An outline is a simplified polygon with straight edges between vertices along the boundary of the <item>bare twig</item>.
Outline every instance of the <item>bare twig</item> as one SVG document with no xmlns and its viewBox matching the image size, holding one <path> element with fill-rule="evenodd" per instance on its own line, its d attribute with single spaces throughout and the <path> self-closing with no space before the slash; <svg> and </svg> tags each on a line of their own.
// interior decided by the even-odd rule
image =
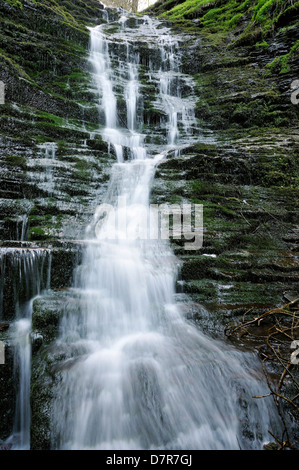
<svg viewBox="0 0 299 470">
<path fill-rule="evenodd" d="M 262 365 L 270 393 L 260 396 L 253 397 L 259 399 L 272 396 L 283 424 L 283 434 L 286 438 L 278 439 L 270 430 L 269 432 L 278 444 L 280 450 L 294 447 L 289 438 L 289 434 L 286 422 L 281 406 L 283 402 L 287 403 L 293 409 L 295 413 L 299 413 L 299 406 L 294 402 L 299 396 L 298 392 L 292 399 L 286 392 L 282 392 L 286 377 L 298 391 L 299 385 L 293 373 L 294 364 L 290 360 L 290 347 L 292 342 L 299 338 L 299 299 L 297 298 L 280 307 L 274 308 L 252 319 L 245 320 L 246 316 L 252 309 L 245 312 L 240 324 L 231 329 L 227 336 L 231 337 L 240 330 L 246 330 L 246 335 L 257 337 L 252 328 L 260 327 L 266 318 L 271 321 L 264 337 L 265 344 L 269 350 L 269 354 L 265 352 Z M 278 381 L 274 384 L 268 373 L 265 362 L 270 360 L 281 366 L 282 370 Z"/>
</svg>

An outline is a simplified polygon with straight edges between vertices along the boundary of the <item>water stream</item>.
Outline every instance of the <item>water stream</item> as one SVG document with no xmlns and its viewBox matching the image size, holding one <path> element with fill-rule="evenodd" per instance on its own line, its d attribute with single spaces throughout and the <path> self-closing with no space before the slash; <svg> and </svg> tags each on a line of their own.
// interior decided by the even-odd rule
<svg viewBox="0 0 299 470">
<path fill-rule="evenodd" d="M 179 152 L 181 147 L 202 137 L 196 126 L 191 79 L 180 72 L 179 40 L 157 21 L 147 17 L 136 20 L 135 27 L 124 11 L 116 23 L 117 31 L 106 33 L 104 24 L 90 30 L 91 43 L 89 60 L 99 101 L 99 132 L 115 152 L 117 160 L 112 169 L 111 179 L 105 203 L 116 208 L 105 216 L 100 206 L 86 231 L 87 247 L 82 264 L 78 267 L 73 293 L 77 299 L 76 306 L 67 310 L 63 318 L 56 347 L 64 351 L 64 360 L 59 363 L 60 379 L 56 389 L 53 408 L 52 444 L 54 449 L 259 449 L 269 437 L 268 431 L 278 422 L 272 399 L 256 400 L 251 397 L 268 392 L 254 354 L 241 351 L 207 336 L 185 319 L 175 298 L 178 263 L 167 240 L 138 238 L 145 222 L 144 213 L 140 208 L 149 206 L 151 185 L 157 163 L 170 151 Z M 155 107 L 164 117 L 154 129 L 160 139 L 150 139 L 144 112 L 145 100 L 140 75 L 147 63 L 147 85 L 152 83 L 156 88 Z M 140 52 L 147 50 L 147 58 Z"/>
<path fill-rule="evenodd" d="M 7 442 L 13 444 L 13 449 L 20 450 L 30 450 L 30 428 L 31 422 L 30 399 L 31 361 L 32 308 L 35 297 L 41 294 L 50 287 L 51 267 L 51 250 L 40 248 L 0 248 L 0 271 L 1 275 L 0 290 L 0 321 L 2 320 L 4 311 L 9 311 L 13 307 L 15 312 L 10 312 L 11 316 L 15 319 L 10 328 L 9 340 L 14 346 L 14 380 L 16 388 L 16 400 L 14 417 L 13 434 L 9 437 Z"/>
</svg>

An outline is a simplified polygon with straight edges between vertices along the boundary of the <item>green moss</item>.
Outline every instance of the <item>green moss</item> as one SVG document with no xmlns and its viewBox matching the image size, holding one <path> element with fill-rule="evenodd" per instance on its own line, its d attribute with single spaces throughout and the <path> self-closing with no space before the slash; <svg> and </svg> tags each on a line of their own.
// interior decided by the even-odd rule
<svg viewBox="0 0 299 470">
<path fill-rule="evenodd" d="M 234 41 L 237 45 L 244 44 L 257 44 L 258 48 L 267 46 L 266 38 L 270 35 L 273 30 L 278 30 L 284 27 L 285 23 L 295 21 L 299 10 L 299 1 L 273 0 L 247 0 L 243 1 L 231 0 L 187 0 L 178 2 L 164 2 L 162 5 L 159 1 L 157 7 L 154 6 L 150 9 L 157 12 L 162 18 L 166 18 L 186 27 L 189 20 L 197 19 L 197 25 L 189 22 L 189 27 L 195 31 L 199 26 L 202 32 L 208 31 L 217 35 L 222 31 L 230 32 L 237 29 L 244 21 L 245 27 L 242 25 L 242 31 L 236 37 Z M 284 65 L 282 62 L 282 70 L 287 70 Z"/>
<path fill-rule="evenodd" d="M 37 226 L 38 227 L 32 227 L 29 229 L 28 240 L 44 240 L 48 238 L 48 236 L 42 228 Z"/>
<path fill-rule="evenodd" d="M 241 3 L 233 0 L 228 1 L 218 0 L 211 1 L 211 0 L 188 0 L 176 6 L 169 11 L 164 12 L 161 16 L 168 17 L 173 20 L 179 20 L 181 21 L 185 19 L 199 18 L 201 26 L 207 27 L 218 30 L 221 29 L 231 29 L 236 27 L 242 19 L 247 10 L 250 6 L 250 2 L 247 0 Z"/>
<path fill-rule="evenodd" d="M 289 182 L 289 180 L 288 175 L 280 171 L 277 171 L 273 170 L 266 174 L 265 178 L 265 182 L 267 186 L 287 186 Z"/>
<path fill-rule="evenodd" d="M 293 2 L 289 2 L 284 0 L 259 0 L 254 10 L 252 21 L 260 23 L 263 27 L 264 32 L 268 31 L 275 28 L 277 24 L 281 23 L 281 19 L 289 13 L 294 14 L 298 11 L 299 3 L 298 1 Z"/>
<path fill-rule="evenodd" d="M 269 45 L 264 39 L 263 41 L 255 43 L 257 44 L 255 45 L 257 49 L 268 49 Z"/>
<path fill-rule="evenodd" d="M 289 60 L 290 62 L 291 57 L 298 53 L 299 49 L 299 40 L 297 40 L 288 53 L 276 58 L 271 62 L 267 65 L 268 70 L 269 72 L 273 72 L 277 71 L 282 74 L 290 71 Z"/>
<path fill-rule="evenodd" d="M 4 158 L 6 165 L 8 165 L 10 167 L 16 167 L 20 169 L 25 170 L 27 166 L 26 159 L 25 157 L 17 156 L 8 156 Z"/>
<path fill-rule="evenodd" d="M 75 164 L 75 168 L 79 170 L 89 170 L 90 168 L 90 163 L 85 160 L 81 159 L 79 159 Z"/>
<path fill-rule="evenodd" d="M 14 59 L 5 53 L 6 52 L 2 50 L 4 49 L 0 49 L 0 57 L 1 61 L 5 62 L 6 64 L 14 69 L 16 73 L 26 80 L 31 81 L 31 79 L 29 75 L 25 72 L 24 68 L 17 63 Z"/>
<path fill-rule="evenodd" d="M 15 7 L 22 9 L 23 7 L 23 5 L 21 1 L 19 0 L 5 0 L 6 2 Z"/>
</svg>

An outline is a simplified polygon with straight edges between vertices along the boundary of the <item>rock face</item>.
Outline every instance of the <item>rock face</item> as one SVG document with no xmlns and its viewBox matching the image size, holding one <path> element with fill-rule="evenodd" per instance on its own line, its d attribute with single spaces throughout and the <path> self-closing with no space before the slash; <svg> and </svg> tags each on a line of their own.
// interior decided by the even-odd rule
<svg viewBox="0 0 299 470">
<path fill-rule="evenodd" d="M 298 114 L 299 108 L 291 101 L 292 85 L 298 74 L 298 54 L 290 55 L 288 70 L 282 71 L 278 68 L 269 72 L 269 66 L 275 57 L 290 49 L 296 39 L 293 35 L 297 18 L 295 13 L 289 26 L 276 31 L 275 37 L 266 37 L 269 46 L 264 49 L 254 44 L 239 45 L 238 39 L 243 33 L 244 27 L 235 28 L 233 33 L 219 34 L 198 28 L 198 39 L 188 44 L 184 52 L 185 68 L 197 78 L 197 116 L 203 128 L 213 129 L 215 140 L 212 145 L 199 144 L 186 149 L 181 157 L 168 159 L 159 165 L 153 196 L 155 200 L 193 201 L 204 205 L 204 223 L 205 231 L 203 251 L 207 258 L 194 257 L 183 264 L 182 274 L 187 290 L 196 294 L 200 300 L 207 301 L 206 288 L 199 283 L 207 281 L 211 288 L 211 300 L 227 304 L 226 311 L 234 304 L 234 282 L 241 282 L 248 294 L 248 303 L 266 300 L 265 308 L 272 303 L 276 305 L 284 301 L 284 292 L 295 289 L 298 273 L 298 226 L 296 222 L 298 214 Z M 197 20 L 188 22 L 174 23 L 174 28 L 185 28 L 186 33 L 196 31 Z M 164 12 L 181 2 L 169 2 L 169 7 L 159 2 L 152 11 Z M 242 285 L 238 285 L 238 298 L 242 304 Z M 189 257 L 177 247 L 176 251 L 185 259 Z M 216 295 L 215 286 L 220 289 Z"/>
<path fill-rule="evenodd" d="M 182 263 L 176 290 L 191 297 L 185 314 L 210 333 L 224 336 L 225 328 L 237 323 L 246 313 L 250 319 L 298 295 L 298 148 L 299 144 L 298 107 L 291 102 L 291 83 L 298 78 L 298 55 L 289 56 L 288 71 L 267 67 L 278 55 L 283 55 L 298 32 L 291 21 L 268 39 L 267 49 L 249 43 L 231 47 L 232 33 L 222 36 L 196 30 L 196 17 L 193 22 L 179 27 L 185 39 L 182 45 L 183 72 L 191 74 L 196 81 L 197 115 L 202 131 L 211 137 L 211 142 L 196 143 L 184 148 L 179 155 L 171 155 L 159 164 L 151 195 L 152 203 L 183 203 L 202 204 L 204 209 L 204 243 L 199 252 L 187 252 L 179 241 L 173 240 L 173 249 Z M 97 133 L 99 118 L 87 57 L 89 34 L 87 26 L 104 22 L 100 11 L 102 7 L 97 0 L 56 2 L 9 2 L 0 0 L 1 32 L 2 40 L 0 78 L 5 84 L 5 104 L 0 105 L 1 132 L 0 149 L 1 182 L 0 191 L 0 270 L 0 325 L 13 323 L 28 300 L 47 288 L 47 294 L 33 301 L 32 370 L 32 449 L 50 448 L 49 432 L 51 385 L 56 381 L 51 362 L 60 354 L 49 346 L 58 333 L 59 320 L 67 303 L 75 303 L 76 299 L 65 289 L 72 285 L 73 273 L 80 260 L 84 244 L 80 240 L 86 226 L 104 195 L 115 155 Z M 7 346 L 7 365 L 0 366 L 1 416 L 0 439 L 5 440 L 12 434 L 17 385 L 14 373 L 10 329 L 0 332 L 0 338 Z M 154 106 L 154 96 L 144 73 L 144 86 L 149 86 L 144 111 L 144 121 L 148 133 L 155 133 L 157 144 L 163 141 L 163 112 Z M 145 70 L 149 63 L 148 52 L 144 47 L 140 52 Z"/>
<path fill-rule="evenodd" d="M 179 285 L 195 302 L 188 314 L 211 333 L 239 324 L 243 315 L 250 321 L 276 306 L 281 306 L 298 297 L 298 143 L 299 139 L 298 118 L 299 108 L 292 99 L 292 85 L 297 79 L 299 67 L 298 53 L 289 52 L 297 48 L 298 6 L 286 22 L 281 22 L 288 12 L 281 14 L 280 19 L 273 22 L 272 34 L 259 28 L 259 34 L 255 35 L 256 22 L 250 20 L 256 2 L 235 28 L 225 29 L 220 16 L 224 10 L 229 15 L 231 2 L 215 13 L 214 22 L 219 25 L 218 30 L 212 25 L 213 18 L 210 10 L 217 6 L 217 1 L 188 14 L 184 2 L 158 2 L 152 10 L 164 17 L 174 19 L 176 11 L 186 12 L 172 24 L 175 30 L 184 30 L 192 35 L 196 34 L 198 39 L 188 44 L 184 50 L 185 68 L 197 78 L 197 116 L 203 128 L 213 129 L 215 140 L 212 145 L 194 145 L 177 158 L 170 158 L 159 165 L 153 190 L 153 201 L 191 202 L 203 204 L 204 218 L 204 244 L 200 255 L 185 252 L 179 243 L 174 244 L 175 251 L 182 261 Z M 257 328 L 253 336 L 246 336 L 239 342 L 264 351 L 266 334 Z M 290 379 L 283 389 L 287 396 L 293 396 L 293 386 Z M 293 408 L 293 418 L 298 421 L 298 412 Z M 283 373 L 284 367 L 275 370 L 278 376 Z M 287 56 L 289 62 L 285 68 L 281 66 Z M 298 436 L 295 431 L 293 438 L 298 446 Z M 207 19 L 209 12 L 212 19 L 209 26 Z M 295 366 L 294 375 L 299 374 Z M 265 39 L 261 47 L 261 37 Z"/>
<path fill-rule="evenodd" d="M 99 21 L 100 4 L 96 1 L 83 8 L 81 2 L 72 2 L 71 8 L 56 10 L 54 4 L 46 2 L 35 7 L 31 2 L 24 2 L 22 9 L 9 5 L 5 0 L 0 3 L 1 13 L 1 30 L 4 37 L 0 70 L 1 78 L 5 85 L 5 104 L 1 106 L 1 140 L 0 144 L 2 184 L 1 189 L 1 212 L 0 231 L 2 240 L 40 240 L 61 238 L 66 225 L 75 229 L 69 232 L 67 238 L 73 237 L 80 229 L 80 215 L 84 220 L 86 208 L 90 202 L 90 197 L 107 178 L 106 165 L 101 165 L 109 160 L 108 151 L 102 152 L 101 142 L 89 140 L 97 126 L 97 112 L 94 95 L 89 88 L 88 65 L 86 59 L 89 37 L 84 21 Z"/>
<path fill-rule="evenodd" d="M 1 49 L 0 78 L 5 86 L 5 103 L 0 105 L 1 134 L 0 143 L 1 186 L 0 193 L 0 268 L 1 272 L 0 291 L 0 324 L 11 324 L 22 315 L 26 302 L 46 288 L 61 289 L 71 286 L 74 268 L 79 261 L 83 245 L 71 242 L 80 236 L 105 191 L 105 186 L 109 176 L 109 168 L 115 157 L 95 132 L 98 128 L 98 114 L 95 95 L 90 84 L 87 57 L 89 38 L 88 26 L 102 21 L 100 13 L 103 7 L 98 1 L 83 2 L 79 1 L 63 2 L 58 6 L 56 2 L 9 2 L 0 0 L 1 30 Z M 12 434 L 18 377 L 15 372 L 12 327 L 0 333 L 6 347 L 6 364 L 1 366 L 1 424 L 0 439 L 5 440 Z"/>
<path fill-rule="evenodd" d="M 182 262 L 178 289 L 183 289 L 195 302 L 187 314 L 213 335 L 216 330 L 221 335 L 226 329 L 240 324 L 243 316 L 250 322 L 275 306 L 281 306 L 298 297 L 298 105 L 292 100 L 292 84 L 297 80 L 299 70 L 298 53 L 291 53 L 298 47 L 298 6 L 294 8 L 291 17 L 283 23 L 282 19 L 287 17 L 287 12 L 281 13 L 280 19 L 273 21 L 278 14 L 273 5 L 272 33 L 257 28 L 257 22 L 251 20 L 256 3 L 252 2 L 252 8 L 241 19 L 235 28 L 224 27 L 223 10 L 228 16 L 233 12 L 232 2 L 227 2 L 213 17 L 211 10 L 217 6 L 216 1 L 188 15 L 185 2 L 157 2 L 152 11 L 165 17 L 174 19 L 175 11 L 182 11 L 183 15 L 172 23 L 175 30 L 183 29 L 198 40 L 187 44 L 184 51 L 185 69 L 194 74 L 197 80 L 197 116 L 203 128 L 213 129 L 215 140 L 212 145 L 194 145 L 178 158 L 171 158 L 159 164 L 153 194 L 153 201 L 189 202 L 204 204 L 204 243 L 200 255 L 185 252 L 178 242 L 173 247 Z M 261 358 L 270 357 L 273 351 L 266 347 L 267 328 L 255 328 L 253 336 L 247 332 L 238 343 L 255 347 Z M 290 343 L 287 346 L 284 366 L 266 362 L 279 379 L 290 359 Z M 282 380 L 284 392 L 287 397 L 295 396 L 290 374 L 285 384 Z M 286 416 L 291 414 L 292 420 L 298 420 L 298 412 L 287 405 L 283 408 Z M 298 447 L 298 432 L 292 434 L 293 444 Z M 291 370 L 298 382 L 297 365 Z M 268 328 L 273 328 L 274 323 L 270 322 Z M 212 20 L 208 26 L 208 14 Z M 287 66 L 282 66 L 287 57 Z"/>
</svg>

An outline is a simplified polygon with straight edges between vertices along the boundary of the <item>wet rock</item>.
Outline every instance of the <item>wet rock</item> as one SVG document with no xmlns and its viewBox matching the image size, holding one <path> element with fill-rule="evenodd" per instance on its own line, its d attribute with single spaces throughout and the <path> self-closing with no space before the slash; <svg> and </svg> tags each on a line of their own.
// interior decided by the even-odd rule
<svg viewBox="0 0 299 470">
<path fill-rule="evenodd" d="M 298 207 L 298 107 L 291 105 L 289 89 L 298 69 L 296 56 L 292 59 L 289 73 L 268 75 L 267 63 L 285 50 L 296 31 L 285 30 L 270 41 L 268 52 L 257 51 L 248 38 L 233 49 L 209 38 L 185 35 L 180 38 L 184 73 L 193 75 L 196 81 L 196 90 L 187 81 L 182 88 L 182 97 L 196 94 L 197 116 L 203 130 L 194 129 L 194 143 L 182 149 L 178 155 L 171 152 L 158 166 L 151 196 L 153 202 L 202 204 L 204 208 L 204 246 L 196 253 L 185 252 L 183 240 L 172 241 L 173 248 L 182 263 L 178 291 L 190 300 L 185 315 L 213 334 L 222 335 L 226 326 L 242 318 L 244 314 L 259 315 L 268 308 L 296 296 L 298 280 Z M 53 351 L 49 346 L 58 333 L 59 322 L 69 299 L 68 293 L 56 291 L 71 286 L 75 269 L 80 262 L 85 245 L 71 240 L 80 239 L 87 221 L 104 195 L 114 153 L 97 134 L 98 120 L 103 123 L 104 117 L 99 115 L 86 61 L 88 34 L 85 25 L 105 22 L 99 15 L 102 6 L 94 0 L 84 4 L 78 0 L 62 5 L 59 10 L 54 2 L 44 2 L 19 10 L 0 0 L 3 53 L 0 71 L 7 88 L 7 104 L 0 109 L 3 135 L 0 142 L 0 163 L 1 171 L 0 206 L 1 266 L 4 281 L 0 282 L 0 298 L 3 312 L 2 331 L 15 316 L 20 304 L 37 293 L 23 279 L 41 279 L 40 288 L 51 287 L 46 296 L 37 298 L 33 305 L 32 434 L 33 449 L 50 449 L 50 424 L 52 387 L 60 370 L 53 370 L 54 356 L 68 357 L 66 351 Z M 147 68 L 151 63 L 157 65 L 160 59 L 157 44 L 135 41 L 141 55 L 140 79 L 146 97 L 139 110 L 146 139 L 158 146 L 165 143 L 165 115 L 155 100 L 159 82 L 158 77 L 150 78 Z M 8 361 L 0 380 L 0 389 L 3 402 L 0 438 L 7 439 L 12 427 L 14 398 L 12 352 L 8 350 Z M 118 41 L 111 45 L 115 63 L 126 60 L 127 48 Z M 31 263 L 34 253 L 47 254 L 45 264 Z M 126 107 L 118 95 L 121 123 L 125 120 Z M 107 25 L 107 34 L 116 32 L 116 25 Z M 49 155 L 49 147 L 55 142 L 56 153 Z M 128 24 L 134 30 L 137 21 L 131 19 Z M 120 17 L 120 12 L 114 12 L 114 21 Z M 69 367 L 67 360 L 60 367 Z M 131 155 L 125 149 L 125 159 Z"/>
<path fill-rule="evenodd" d="M 67 292 L 58 292 L 53 291 L 34 300 L 33 305 L 32 320 L 33 342 L 33 352 L 37 352 L 42 345 L 48 345 L 57 337 L 60 320 L 63 314 L 67 300 Z"/>
<path fill-rule="evenodd" d="M 14 370 L 14 354 L 12 346 L 10 344 L 9 340 L 4 338 L 0 332 L 0 339 L 5 343 L 5 363 L 0 365 L 0 393 L 1 397 L 0 410 L 1 415 L 0 426 L 0 447 L 3 450 L 9 450 L 11 445 L 4 442 L 10 437 L 13 427 L 17 384 L 15 383 Z"/>
</svg>

